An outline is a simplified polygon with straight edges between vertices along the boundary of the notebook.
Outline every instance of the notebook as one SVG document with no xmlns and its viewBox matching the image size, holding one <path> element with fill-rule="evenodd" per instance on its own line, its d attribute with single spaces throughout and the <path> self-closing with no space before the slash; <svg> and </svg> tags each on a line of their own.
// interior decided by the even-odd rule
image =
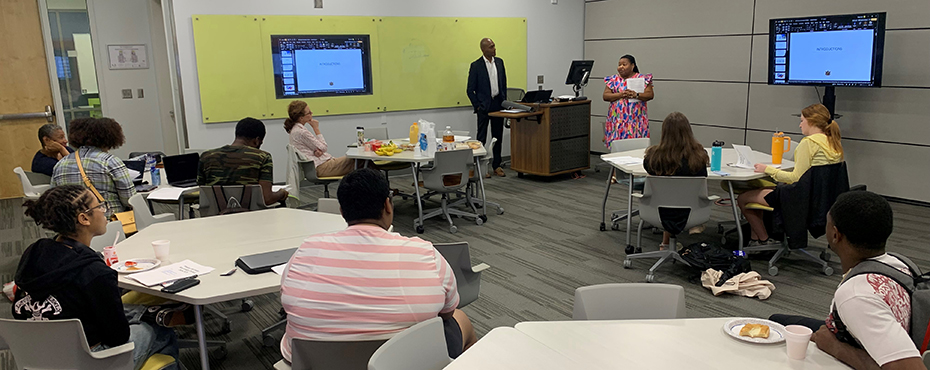
<svg viewBox="0 0 930 370">
<path fill-rule="evenodd" d="M 272 267 L 287 263 L 296 251 L 297 247 L 288 249 L 243 256 L 236 260 L 236 266 L 250 274 L 257 274 L 272 271 Z"/>
</svg>

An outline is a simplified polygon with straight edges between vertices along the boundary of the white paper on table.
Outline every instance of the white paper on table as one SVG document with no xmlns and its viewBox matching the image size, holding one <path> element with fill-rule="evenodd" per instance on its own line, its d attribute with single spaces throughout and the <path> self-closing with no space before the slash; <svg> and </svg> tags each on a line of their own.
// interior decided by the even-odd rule
<svg viewBox="0 0 930 370">
<path fill-rule="evenodd" d="M 168 281 L 190 277 L 204 275 L 212 272 L 214 268 L 198 264 L 189 260 L 186 260 L 176 263 L 149 271 L 136 273 L 128 276 L 128 278 L 132 279 L 146 286 L 153 286 Z"/>
<path fill-rule="evenodd" d="M 287 185 L 273 185 L 272 187 L 272 191 L 275 192 L 276 192 L 282 189 L 286 190 L 289 192 L 291 192 L 292 191 L 290 187 Z"/>
<path fill-rule="evenodd" d="M 517 109 L 506 109 L 499 112 L 504 113 L 524 113 L 525 111 Z"/>
<path fill-rule="evenodd" d="M 620 165 L 628 165 L 643 164 L 643 158 L 634 157 L 630 156 L 620 156 L 618 157 L 613 157 L 604 159 L 605 161 L 613 163 Z"/>
<path fill-rule="evenodd" d="M 285 263 L 275 266 L 274 266 L 271 268 L 273 272 L 274 272 L 279 275 L 283 275 L 283 272 L 287 264 Z"/>
<path fill-rule="evenodd" d="M 754 164 L 752 160 L 753 154 L 751 147 L 745 145 L 731 144 L 737 153 L 739 158 L 737 163 L 733 164 L 729 164 L 729 166 L 738 168 L 751 169 L 755 169 Z"/>
<path fill-rule="evenodd" d="M 644 93 L 646 85 L 644 78 L 631 78 L 626 80 L 626 89 L 632 90 L 638 93 Z M 639 99 L 631 98 L 630 97 L 629 101 L 639 101 Z"/>
<path fill-rule="evenodd" d="M 147 199 L 152 200 L 173 200 L 175 201 L 179 199 L 184 191 L 198 188 L 196 187 L 189 187 L 185 188 L 177 187 L 160 187 L 150 193 L 149 194 Z"/>
<path fill-rule="evenodd" d="M 127 168 L 127 170 L 129 174 L 130 179 L 134 179 L 138 178 L 141 174 L 141 173 L 142 172 Z"/>
</svg>

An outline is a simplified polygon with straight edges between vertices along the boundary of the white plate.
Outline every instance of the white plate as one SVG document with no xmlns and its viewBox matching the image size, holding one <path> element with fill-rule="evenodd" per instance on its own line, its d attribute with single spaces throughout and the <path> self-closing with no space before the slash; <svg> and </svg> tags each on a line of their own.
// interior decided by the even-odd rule
<svg viewBox="0 0 930 370">
<path fill-rule="evenodd" d="M 150 270 L 160 265 L 162 262 L 156 259 L 146 258 L 136 258 L 124 261 L 120 261 L 117 265 L 110 266 L 119 273 L 128 274 L 140 272 Z M 136 263 L 134 267 L 139 269 L 128 270 L 130 269 L 124 264 L 131 261 Z"/>
<path fill-rule="evenodd" d="M 767 344 L 772 344 L 784 342 L 785 327 L 780 324 L 769 320 L 753 318 L 741 318 L 728 321 L 723 327 L 723 331 L 732 337 L 736 339 L 752 343 Z M 743 326 L 748 323 L 757 324 L 763 324 L 769 326 L 770 330 L 769 338 L 753 338 L 746 336 L 741 336 L 739 333 Z"/>
</svg>

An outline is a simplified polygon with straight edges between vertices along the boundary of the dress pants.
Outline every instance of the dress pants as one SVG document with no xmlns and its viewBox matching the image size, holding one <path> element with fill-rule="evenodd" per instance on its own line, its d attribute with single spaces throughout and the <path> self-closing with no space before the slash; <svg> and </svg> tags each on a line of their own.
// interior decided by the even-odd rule
<svg viewBox="0 0 930 370">
<path fill-rule="evenodd" d="M 477 140 L 481 141 L 483 144 L 487 144 L 487 140 L 488 124 L 490 123 L 492 137 L 499 139 L 493 150 L 493 158 L 489 172 L 501 166 L 502 159 L 501 154 L 504 118 L 500 117 L 489 117 L 487 113 L 501 110 L 501 104 L 503 100 L 502 94 L 494 98 L 488 111 L 483 111 L 479 110 L 477 113 Z"/>
</svg>

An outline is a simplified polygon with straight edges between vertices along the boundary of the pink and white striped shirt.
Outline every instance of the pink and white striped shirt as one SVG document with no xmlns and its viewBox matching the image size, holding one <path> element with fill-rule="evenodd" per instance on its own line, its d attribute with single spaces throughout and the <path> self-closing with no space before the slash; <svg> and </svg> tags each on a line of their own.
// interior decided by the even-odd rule
<svg viewBox="0 0 930 370">
<path fill-rule="evenodd" d="M 419 238 L 408 238 L 373 225 L 353 225 L 342 231 L 308 237 L 289 261 L 282 275 L 281 301 L 287 314 L 286 331 L 281 343 L 281 352 L 284 358 L 291 362 L 291 338 L 340 341 L 384 340 L 417 323 L 454 310 L 459 301 L 454 274 L 447 262 L 430 243 Z"/>
</svg>

